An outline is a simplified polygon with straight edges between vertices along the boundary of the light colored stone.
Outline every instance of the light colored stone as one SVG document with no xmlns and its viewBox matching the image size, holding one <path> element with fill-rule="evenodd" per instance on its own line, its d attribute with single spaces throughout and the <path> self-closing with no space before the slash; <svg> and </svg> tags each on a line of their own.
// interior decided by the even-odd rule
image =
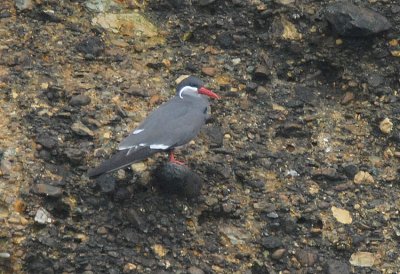
<svg viewBox="0 0 400 274">
<path fill-rule="evenodd" d="M 381 131 L 382 132 L 386 134 L 388 134 L 392 131 L 393 127 L 393 123 L 391 122 L 389 118 L 386 118 L 380 122 L 379 127 Z"/>
</svg>

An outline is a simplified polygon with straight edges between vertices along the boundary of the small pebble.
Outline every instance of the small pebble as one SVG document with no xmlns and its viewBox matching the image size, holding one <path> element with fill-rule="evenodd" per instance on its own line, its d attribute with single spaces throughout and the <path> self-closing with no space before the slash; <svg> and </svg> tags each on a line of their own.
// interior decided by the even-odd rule
<svg viewBox="0 0 400 274">
<path fill-rule="evenodd" d="M 80 95 L 76 95 L 71 98 L 69 103 L 70 103 L 71 106 L 84 106 L 90 104 L 91 100 L 92 99 L 88 96 L 83 94 L 78 94 Z"/>
<path fill-rule="evenodd" d="M 94 135 L 93 131 L 91 130 L 81 122 L 79 121 L 78 121 L 71 125 L 71 130 L 78 135 L 83 136 L 88 136 L 93 137 Z"/>
<path fill-rule="evenodd" d="M 285 255 L 286 251 L 286 249 L 282 248 L 280 248 L 276 250 L 271 254 L 271 258 L 275 260 L 279 260 Z"/>
<path fill-rule="evenodd" d="M 46 184 L 42 183 L 38 184 L 35 184 L 32 189 L 34 193 L 47 196 L 50 197 L 58 198 L 62 196 L 62 192 L 63 192 L 62 188 Z"/>
<path fill-rule="evenodd" d="M 10 253 L 6 252 L 0 252 L 0 258 L 6 259 L 10 258 L 11 254 L 10 256 Z"/>
<path fill-rule="evenodd" d="M 42 224 L 51 223 L 53 220 L 49 212 L 43 208 L 39 208 L 36 213 L 35 217 L 34 218 L 35 222 Z"/>
<path fill-rule="evenodd" d="M 283 244 L 281 240 L 278 237 L 274 236 L 266 236 L 268 237 L 264 237 L 261 242 L 262 246 L 267 249 L 270 250 L 276 249 L 283 246 Z"/>
<path fill-rule="evenodd" d="M 316 252 L 303 250 L 298 250 L 295 255 L 297 259 L 303 267 L 304 266 L 312 266 L 316 263 L 318 259 L 318 255 Z"/>
<path fill-rule="evenodd" d="M 341 104 L 346 105 L 350 103 L 352 100 L 353 102 L 355 95 L 354 97 L 354 93 L 350 92 L 346 92 L 341 101 Z"/>
<path fill-rule="evenodd" d="M 240 64 L 241 60 L 240 58 L 234 58 L 233 60 L 232 58 L 232 63 L 233 65 L 237 65 Z"/>
<path fill-rule="evenodd" d="M 202 73 L 208 76 L 212 77 L 216 75 L 216 69 L 213 67 L 203 67 L 202 69 Z"/>
<path fill-rule="evenodd" d="M 379 127 L 382 133 L 387 134 L 388 134 L 392 131 L 393 127 L 393 123 L 391 122 L 389 118 L 386 118 L 380 122 Z"/>
</svg>

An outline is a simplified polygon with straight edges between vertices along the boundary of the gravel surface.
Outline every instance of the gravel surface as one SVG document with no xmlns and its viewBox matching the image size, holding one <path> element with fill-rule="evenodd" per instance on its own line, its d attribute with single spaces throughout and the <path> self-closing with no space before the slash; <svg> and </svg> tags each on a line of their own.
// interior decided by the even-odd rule
<svg viewBox="0 0 400 274">
<path fill-rule="evenodd" d="M 399 101 L 400 81 L 400 6 L 397 0 L 354 1 L 354 5 L 337 1 L 275 0 L 192 0 L 119 1 L 107 0 L 2 0 L 0 7 L 0 273 L 249 273 L 324 273 L 335 274 L 358 273 L 397 273 L 400 269 L 400 201 L 400 114 Z M 153 109 L 174 95 L 176 80 L 184 75 L 195 75 L 203 79 L 207 86 L 223 98 L 212 101 L 211 117 L 197 138 L 178 151 L 176 157 L 187 164 L 175 171 L 166 163 L 168 156 L 161 153 L 131 167 L 90 181 L 85 172 L 111 155 L 121 140 Z M 164 181 L 165 174 L 178 178 Z"/>
</svg>

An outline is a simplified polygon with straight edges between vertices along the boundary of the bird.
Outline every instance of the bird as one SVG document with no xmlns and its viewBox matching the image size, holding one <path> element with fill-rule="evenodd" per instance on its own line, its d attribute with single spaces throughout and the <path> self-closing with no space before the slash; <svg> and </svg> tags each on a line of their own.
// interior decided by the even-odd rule
<svg viewBox="0 0 400 274">
<path fill-rule="evenodd" d="M 176 95 L 153 111 L 128 136 L 121 141 L 118 147 L 118 151 L 110 158 L 94 168 L 89 169 L 87 173 L 90 178 L 98 177 L 103 174 L 112 172 L 143 160 L 158 152 L 169 152 L 169 161 L 178 164 L 183 164 L 175 159 L 174 152 L 175 148 L 186 144 L 197 136 L 205 122 L 209 117 L 208 110 L 210 106 L 208 98 L 220 99 L 220 97 L 212 91 L 204 87 L 203 81 L 194 76 L 188 76 L 179 83 L 176 88 Z"/>
</svg>

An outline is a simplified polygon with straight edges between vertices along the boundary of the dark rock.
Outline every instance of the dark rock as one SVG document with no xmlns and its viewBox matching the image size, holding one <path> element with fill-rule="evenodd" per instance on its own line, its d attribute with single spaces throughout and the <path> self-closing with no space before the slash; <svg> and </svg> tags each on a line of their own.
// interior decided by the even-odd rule
<svg viewBox="0 0 400 274">
<path fill-rule="evenodd" d="M 211 146 L 215 148 L 222 147 L 223 145 L 223 140 L 224 136 L 222 130 L 222 128 L 218 126 L 208 126 L 203 128 L 203 132 L 207 135 L 208 139 L 211 143 Z"/>
<path fill-rule="evenodd" d="M 327 274 L 349 274 L 350 272 L 350 268 L 348 264 L 347 263 L 336 260 L 330 260 L 326 263 L 325 268 L 325 270 Z"/>
<path fill-rule="evenodd" d="M 56 15 L 54 11 L 52 10 L 37 10 L 33 15 L 39 20 L 47 22 L 51 22 L 58 23 L 62 21 L 62 19 Z"/>
<path fill-rule="evenodd" d="M 359 170 L 357 166 L 352 164 L 348 165 L 344 167 L 343 168 L 343 173 L 351 180 L 353 180 L 355 175 L 357 174 Z"/>
<path fill-rule="evenodd" d="M 82 150 L 74 148 L 66 148 L 64 151 L 65 154 L 67 158 L 73 165 L 77 165 L 81 164 L 84 158 L 84 153 Z"/>
<path fill-rule="evenodd" d="M 268 237 L 264 237 L 261 241 L 261 243 L 263 247 L 269 250 L 273 250 L 282 247 L 283 245 L 282 241 L 277 237 L 275 236 L 266 236 Z"/>
<path fill-rule="evenodd" d="M 153 88 L 148 89 L 138 86 L 133 86 L 126 92 L 134 96 L 145 97 L 145 98 L 150 97 L 156 94 L 157 94 L 157 90 Z"/>
<path fill-rule="evenodd" d="M 120 187 L 122 188 L 117 188 L 117 189 L 114 194 L 114 200 L 118 202 L 122 202 L 131 198 L 132 196 L 130 192 L 125 188 L 124 188 Z"/>
<path fill-rule="evenodd" d="M 339 174 L 335 168 L 320 168 L 312 171 L 312 179 L 318 181 L 326 180 L 335 181 L 339 181 L 347 179 L 341 174 L 340 173 Z"/>
<path fill-rule="evenodd" d="M 50 152 L 47 150 L 40 150 L 39 153 L 38 157 L 48 162 L 51 161 L 52 157 Z"/>
<path fill-rule="evenodd" d="M 296 231 L 297 225 L 296 220 L 294 218 L 290 217 L 283 219 L 282 226 L 283 230 L 288 234 L 294 233 Z"/>
<path fill-rule="evenodd" d="M 246 91 L 251 92 L 256 92 L 258 85 L 258 84 L 254 82 L 251 82 L 247 84 L 246 87 Z"/>
<path fill-rule="evenodd" d="M 36 143 L 38 143 L 44 147 L 44 148 L 48 149 L 52 149 L 56 147 L 58 143 L 56 139 L 46 134 L 41 134 L 43 135 L 39 135 L 36 139 Z"/>
<path fill-rule="evenodd" d="M 215 0 L 198 0 L 196 1 L 199 6 L 207 6 L 212 4 L 217 1 Z"/>
<path fill-rule="evenodd" d="M 78 51 L 84 54 L 89 55 L 96 57 L 100 56 L 103 53 L 105 49 L 105 44 L 103 40 L 99 37 L 95 36 L 84 39 L 76 46 L 77 51 Z"/>
<path fill-rule="evenodd" d="M 177 8 L 178 9 L 184 7 L 185 7 L 185 2 L 187 1 L 183 0 L 167 0 L 167 1 L 173 8 Z"/>
<path fill-rule="evenodd" d="M 219 46 L 224 49 L 229 49 L 234 47 L 234 44 L 233 39 L 230 33 L 226 32 L 224 32 L 218 35 L 216 40 Z"/>
<path fill-rule="evenodd" d="M 314 266 L 315 264 L 318 260 L 318 255 L 317 253 L 313 251 L 303 250 L 298 250 L 295 255 L 297 259 L 303 267 L 304 266 Z"/>
<path fill-rule="evenodd" d="M 101 192 L 106 193 L 113 193 L 116 187 L 116 181 L 114 177 L 108 174 L 104 174 L 106 175 L 102 175 L 97 178 L 96 179 L 96 183 L 98 187 L 99 187 Z"/>
<path fill-rule="evenodd" d="M 71 125 L 71 130 L 78 135 L 83 136 L 88 136 L 93 137 L 94 135 L 93 131 L 91 130 L 82 123 L 83 122 L 78 121 Z"/>
<path fill-rule="evenodd" d="M 146 223 L 142 217 L 137 213 L 137 211 L 131 208 L 127 210 L 124 215 L 126 220 L 139 230 L 142 231 L 146 231 L 147 229 Z"/>
<path fill-rule="evenodd" d="M 58 198 L 62 196 L 62 189 L 59 187 L 54 186 L 46 184 L 41 183 L 39 184 L 35 184 L 32 189 L 35 194 L 44 195 L 50 197 Z"/>
<path fill-rule="evenodd" d="M 258 65 L 255 70 L 254 73 L 254 80 L 259 81 L 264 81 L 269 79 L 270 74 L 267 67 L 262 65 Z"/>
<path fill-rule="evenodd" d="M 279 137 L 289 138 L 296 137 L 306 137 L 310 135 L 311 134 L 310 132 L 306 132 L 305 129 L 302 124 L 296 123 L 292 123 L 288 122 L 283 125 L 277 128 L 276 132 L 276 136 Z"/>
<path fill-rule="evenodd" d="M 175 194 L 179 195 L 184 197 L 191 198 L 197 197 L 200 193 L 201 188 L 203 181 L 197 174 L 192 171 L 186 166 L 169 162 L 155 169 L 153 184 L 157 186 L 160 190 L 166 193 Z"/>
<path fill-rule="evenodd" d="M 246 179 L 245 183 L 254 189 L 256 189 L 260 190 L 264 188 L 265 186 L 265 182 L 261 180 L 253 180 L 247 181 Z"/>
<path fill-rule="evenodd" d="M 339 2 L 329 5 L 326 9 L 325 16 L 327 20 L 338 34 L 351 37 L 362 37 L 376 34 L 380 32 L 388 30 L 392 27 L 387 18 L 374 11 L 367 8 L 359 7 L 349 2 Z"/>
<path fill-rule="evenodd" d="M 318 95 L 317 91 L 311 88 L 303 86 L 296 86 L 295 89 L 295 93 L 296 99 L 301 101 L 309 105 L 313 105 L 315 104 L 318 97 Z"/>
<path fill-rule="evenodd" d="M 72 97 L 69 102 L 71 106 L 84 106 L 90 104 L 91 100 L 92 99 L 88 96 L 83 94 L 79 94 L 79 95 L 72 96 Z"/>
</svg>

